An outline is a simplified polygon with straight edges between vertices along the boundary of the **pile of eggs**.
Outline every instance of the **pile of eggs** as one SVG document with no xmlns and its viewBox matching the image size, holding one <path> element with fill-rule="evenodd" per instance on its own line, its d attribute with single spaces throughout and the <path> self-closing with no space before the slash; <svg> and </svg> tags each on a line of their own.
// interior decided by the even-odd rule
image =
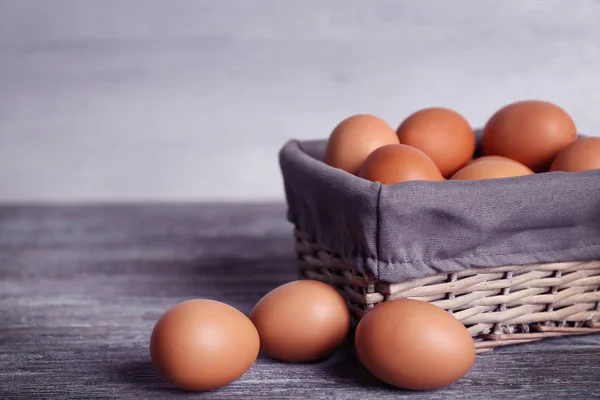
<svg viewBox="0 0 600 400">
<path fill-rule="evenodd" d="M 350 326 L 350 315 L 344 298 L 331 286 L 315 280 L 300 280 L 285 284 L 269 292 L 255 305 L 249 317 L 231 306 L 214 300 L 198 299 L 185 301 L 176 305 L 161 316 L 155 325 L 150 338 L 150 355 L 154 366 L 161 376 L 179 388 L 188 391 L 208 391 L 227 385 L 240 377 L 254 364 L 260 351 L 272 358 L 289 363 L 319 361 L 329 356 L 347 339 Z M 437 389 L 456 381 L 468 372 L 475 360 L 475 345 L 466 327 L 443 309 L 429 303 L 415 300 L 399 299 L 378 304 L 361 318 L 355 333 L 355 348 L 359 359 L 367 370 L 384 382 L 397 387 L 413 390 Z"/>
<path fill-rule="evenodd" d="M 574 121 L 560 106 L 544 101 L 528 100 L 512 103 L 498 110 L 485 124 L 481 138 L 481 157 L 474 158 L 476 147 L 476 136 L 469 122 L 456 111 L 439 107 L 422 109 L 407 117 L 395 130 L 381 118 L 366 114 L 351 116 L 337 125 L 329 137 L 324 156 L 325 163 L 368 180 L 385 184 L 392 184 L 415 180 L 439 181 L 444 180 L 474 180 L 515 177 L 554 171 L 575 172 L 600 168 L 600 137 L 579 138 Z"/>
</svg>

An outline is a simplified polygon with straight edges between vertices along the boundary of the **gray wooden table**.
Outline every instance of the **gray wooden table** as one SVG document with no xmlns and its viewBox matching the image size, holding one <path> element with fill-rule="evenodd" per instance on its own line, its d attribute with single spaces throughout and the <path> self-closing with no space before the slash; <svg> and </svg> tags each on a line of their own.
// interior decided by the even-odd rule
<svg viewBox="0 0 600 400">
<path fill-rule="evenodd" d="M 281 399 L 369 398 L 378 399 L 398 398 L 431 399 L 462 398 L 485 399 L 528 398 L 579 399 L 600 398 L 600 335 L 559 339 L 500 349 L 491 354 L 479 356 L 473 368 L 462 380 L 442 390 L 424 393 L 410 393 L 383 385 L 361 368 L 349 350 L 342 349 L 327 361 L 310 364 L 287 365 L 261 356 L 256 363 L 241 379 L 227 387 L 211 393 L 187 394 L 174 389 L 154 372 L 148 357 L 148 340 L 153 325 L 160 314 L 176 303 L 189 298 L 210 298 L 224 301 L 248 313 L 256 301 L 269 290 L 296 277 L 290 225 L 285 221 L 283 205 L 154 205 L 30 207 L 18 206 L 0 206 L 0 399 L 74 398 L 250 398 Z"/>
</svg>

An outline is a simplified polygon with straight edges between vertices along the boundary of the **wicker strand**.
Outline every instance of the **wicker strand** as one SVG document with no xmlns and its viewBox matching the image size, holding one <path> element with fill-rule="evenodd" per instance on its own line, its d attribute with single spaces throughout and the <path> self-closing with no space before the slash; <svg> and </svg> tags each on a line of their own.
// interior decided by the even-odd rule
<svg viewBox="0 0 600 400">
<path fill-rule="evenodd" d="M 355 325 L 366 312 L 381 302 L 404 298 L 416 299 L 429 302 L 446 310 L 465 325 L 475 340 L 478 354 L 488 352 L 499 346 L 529 342 L 549 337 L 584 334 L 600 331 L 600 260 L 501 266 L 492 268 L 484 267 L 449 273 L 442 273 L 401 283 L 385 283 L 360 273 L 333 251 L 312 241 L 309 235 L 297 230 L 295 234 L 299 269 L 302 277 L 326 282 L 336 288 L 346 299 Z"/>
</svg>

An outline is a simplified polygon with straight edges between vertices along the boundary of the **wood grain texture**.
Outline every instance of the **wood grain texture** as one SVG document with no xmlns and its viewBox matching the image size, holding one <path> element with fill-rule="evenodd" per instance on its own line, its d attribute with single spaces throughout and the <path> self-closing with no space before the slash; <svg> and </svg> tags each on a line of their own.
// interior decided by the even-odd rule
<svg viewBox="0 0 600 400">
<path fill-rule="evenodd" d="M 381 384 L 361 367 L 348 349 L 342 349 L 326 361 L 308 364 L 283 364 L 262 356 L 242 378 L 229 386 L 211 393 L 188 394 L 174 389 L 155 373 L 149 361 L 148 342 L 153 324 L 163 311 L 182 300 L 201 297 L 224 301 L 248 313 L 256 301 L 269 290 L 296 277 L 291 226 L 285 221 L 283 205 L 153 205 L 33 207 L 0 206 L 0 399 L 163 398 L 198 398 L 333 399 L 338 398 L 411 399 L 582 398 L 600 398 L 600 335 L 553 339 L 538 343 L 503 348 L 479 357 L 469 374 L 458 382 L 441 390 L 423 393 L 406 392 Z"/>
</svg>

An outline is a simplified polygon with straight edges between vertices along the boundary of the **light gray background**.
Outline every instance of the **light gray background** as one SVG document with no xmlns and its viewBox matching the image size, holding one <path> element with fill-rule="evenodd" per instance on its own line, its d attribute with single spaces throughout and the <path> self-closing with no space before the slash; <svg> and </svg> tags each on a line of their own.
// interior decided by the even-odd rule
<svg viewBox="0 0 600 400">
<path fill-rule="evenodd" d="M 292 1 L 272 0 L 250 1 L 88 1 L 0 0 L 0 201 L 203 200 L 282 200 L 283 194 L 276 153 L 287 138 L 324 138 L 343 117 L 363 111 L 380 115 L 394 125 L 411 112 L 424 106 L 441 105 L 459 110 L 477 127 L 502 105 L 525 98 L 541 98 L 558 103 L 572 114 L 581 132 L 596 135 L 600 132 L 600 1 Z"/>
</svg>

